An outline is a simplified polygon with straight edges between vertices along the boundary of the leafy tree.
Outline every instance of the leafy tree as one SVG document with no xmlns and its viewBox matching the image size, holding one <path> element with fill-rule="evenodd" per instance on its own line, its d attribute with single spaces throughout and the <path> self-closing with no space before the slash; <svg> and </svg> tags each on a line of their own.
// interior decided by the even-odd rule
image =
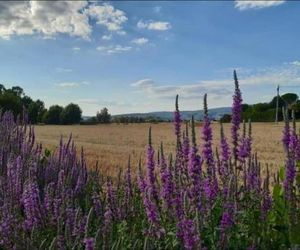
<svg viewBox="0 0 300 250">
<path fill-rule="evenodd" d="M 22 99 L 21 102 L 22 100 L 22 104 L 27 110 L 29 107 L 29 106 L 33 101 L 29 96 L 25 95 Z"/>
<path fill-rule="evenodd" d="M 11 88 L 11 92 L 18 96 L 19 97 L 23 96 L 24 94 L 24 92 L 22 88 L 18 86 L 14 86 Z"/>
<path fill-rule="evenodd" d="M 28 111 L 29 121 L 34 124 L 42 121 L 43 116 L 46 111 L 44 104 L 41 100 L 36 100 L 38 101 L 33 101 L 29 104 Z"/>
<path fill-rule="evenodd" d="M 76 104 L 70 103 L 72 104 L 67 105 L 63 110 L 60 117 L 61 119 L 62 124 L 78 124 L 81 120 L 82 111 L 78 105 Z"/>
<path fill-rule="evenodd" d="M 223 123 L 227 123 L 231 122 L 231 115 L 229 114 L 224 114 L 220 119 L 221 122 Z"/>
<path fill-rule="evenodd" d="M 271 108 L 276 108 L 277 104 L 277 96 L 276 96 L 271 100 L 270 104 L 269 102 Z M 283 99 L 279 97 L 278 104 L 279 108 L 281 108 L 285 106 L 285 103 Z"/>
<path fill-rule="evenodd" d="M 294 93 L 287 93 L 281 96 L 282 101 L 283 99 L 285 103 L 288 108 L 291 109 L 292 106 L 296 103 L 298 99 L 298 95 Z"/>
<path fill-rule="evenodd" d="M 62 107 L 58 105 L 54 105 L 50 107 L 49 110 L 44 113 L 42 121 L 47 124 L 60 124 L 61 122 L 61 115 L 63 111 L 63 107 Z"/>
<path fill-rule="evenodd" d="M 268 103 L 258 103 L 253 105 L 253 110 L 257 112 L 264 112 L 268 110 L 269 108 L 270 110 L 270 104 Z"/>
<path fill-rule="evenodd" d="M 79 123 L 82 125 L 94 125 L 98 124 L 97 118 L 95 117 L 91 117 L 85 120 L 83 120 Z"/>
<path fill-rule="evenodd" d="M 247 104 L 242 104 L 242 112 L 244 112 L 251 106 Z"/>
<path fill-rule="evenodd" d="M 13 112 L 15 116 L 22 114 L 22 103 L 20 98 L 12 93 L 7 91 L 6 91 L 0 95 L 0 107 L 2 110 L 4 112 L 9 110 Z"/>
<path fill-rule="evenodd" d="M 1 84 L 0 85 L 0 94 L 4 93 L 6 90 L 5 86 Z"/>
<path fill-rule="evenodd" d="M 110 123 L 111 119 L 111 115 L 108 113 L 108 109 L 105 107 L 99 112 L 97 112 L 96 117 L 98 122 L 101 123 Z"/>
</svg>

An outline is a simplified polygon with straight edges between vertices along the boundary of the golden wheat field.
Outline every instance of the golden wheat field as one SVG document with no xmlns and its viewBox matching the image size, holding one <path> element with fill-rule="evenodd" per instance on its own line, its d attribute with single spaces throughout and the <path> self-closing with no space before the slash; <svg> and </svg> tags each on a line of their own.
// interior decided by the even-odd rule
<svg viewBox="0 0 300 250">
<path fill-rule="evenodd" d="M 42 142 L 43 145 L 53 150 L 58 146 L 61 135 L 66 141 L 71 132 L 78 149 L 83 147 L 88 163 L 88 167 L 93 167 L 98 161 L 103 173 L 115 176 L 120 167 L 126 167 L 128 156 L 131 155 L 133 166 L 136 166 L 140 156 L 144 159 L 146 145 L 149 126 L 152 126 L 153 142 L 154 146 L 158 149 L 162 140 L 164 144 L 165 152 L 173 153 L 175 146 L 175 138 L 173 132 L 173 123 L 162 123 L 160 124 L 130 124 L 126 125 L 122 124 L 95 125 L 91 126 L 76 125 L 66 126 L 47 125 L 43 126 L 35 126 L 37 142 Z M 274 172 L 284 161 L 284 153 L 281 141 L 281 137 L 283 125 L 282 123 L 277 124 L 271 123 L 252 123 L 253 137 L 253 144 L 254 152 L 257 152 L 259 159 L 263 166 L 269 165 L 271 171 Z M 219 124 L 213 123 L 214 141 L 214 147 L 218 147 L 220 135 L 220 128 Z M 201 126 L 199 123 L 196 130 L 198 143 L 201 148 Z M 225 133 L 229 138 L 230 134 L 230 124 L 224 124 Z"/>
</svg>

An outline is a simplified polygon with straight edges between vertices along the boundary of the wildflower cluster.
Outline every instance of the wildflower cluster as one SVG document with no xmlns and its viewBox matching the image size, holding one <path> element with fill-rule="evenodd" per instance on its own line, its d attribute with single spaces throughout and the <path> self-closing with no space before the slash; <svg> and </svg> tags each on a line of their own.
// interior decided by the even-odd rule
<svg viewBox="0 0 300 250">
<path fill-rule="evenodd" d="M 0 115 L 0 249 L 190 249 L 292 249 L 300 245 L 300 176 L 299 172 L 300 150 L 300 139 L 294 122 L 290 127 L 288 114 L 285 110 L 285 124 L 283 132 L 283 144 L 286 154 L 285 167 L 272 177 L 267 167 L 263 169 L 252 149 L 251 122 L 242 124 L 242 98 L 236 73 L 234 71 L 235 90 L 233 98 L 231 133 L 231 138 L 226 138 L 222 124 L 220 124 L 221 139 L 219 145 L 213 145 L 212 122 L 209 115 L 206 94 L 204 98 L 204 114 L 203 125 L 199 131 L 201 142 L 197 145 L 197 123 L 194 119 L 184 127 L 179 108 L 177 95 L 174 116 L 174 122 L 176 141 L 175 155 L 166 155 L 162 142 L 157 154 L 152 142 L 152 132 L 149 128 L 149 142 L 146 149 L 146 162 L 144 167 L 140 160 L 137 173 L 133 171 L 130 159 L 125 171 L 120 173 L 118 179 L 104 178 L 98 167 L 88 172 L 83 150 L 79 156 L 71 137 L 67 143 L 61 141 L 57 150 L 52 153 L 35 142 L 34 128 L 19 120 L 14 121 L 12 113 L 8 112 Z"/>
</svg>

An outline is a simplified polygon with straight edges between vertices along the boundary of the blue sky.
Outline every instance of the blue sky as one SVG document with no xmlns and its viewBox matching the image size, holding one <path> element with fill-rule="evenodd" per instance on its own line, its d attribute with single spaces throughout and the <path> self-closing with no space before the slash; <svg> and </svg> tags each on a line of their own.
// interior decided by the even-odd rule
<svg viewBox="0 0 300 250">
<path fill-rule="evenodd" d="M 300 35 L 299 31 L 300 15 L 300 2 L 274 1 L 234 1 L 162 2 L 158 1 L 138 2 L 90 2 L 86 1 L 66 2 L 0 2 L 0 82 L 7 86 L 18 85 L 24 88 L 26 93 L 35 99 L 40 98 L 45 102 L 46 107 L 55 104 L 65 105 L 71 102 L 77 103 L 82 107 L 84 115 L 93 115 L 105 105 L 112 114 L 169 110 L 174 110 L 174 98 L 177 92 L 180 96 L 180 106 L 182 110 L 194 110 L 202 108 L 202 96 L 208 92 L 209 107 L 230 106 L 233 87 L 232 74 L 233 68 L 237 69 L 245 102 L 250 103 L 269 101 L 276 92 L 276 85 L 300 86 Z M 292 91 L 299 93 L 300 88 L 287 88 L 282 88 L 282 93 Z"/>
</svg>

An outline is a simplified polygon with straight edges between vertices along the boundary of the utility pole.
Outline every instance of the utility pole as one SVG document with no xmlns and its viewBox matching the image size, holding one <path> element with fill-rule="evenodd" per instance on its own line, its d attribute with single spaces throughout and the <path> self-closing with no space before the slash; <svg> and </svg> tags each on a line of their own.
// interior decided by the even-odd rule
<svg viewBox="0 0 300 250">
<path fill-rule="evenodd" d="M 278 124 L 278 116 L 279 102 L 279 84 L 277 87 L 277 93 L 276 108 L 276 114 L 275 123 Z"/>
</svg>

